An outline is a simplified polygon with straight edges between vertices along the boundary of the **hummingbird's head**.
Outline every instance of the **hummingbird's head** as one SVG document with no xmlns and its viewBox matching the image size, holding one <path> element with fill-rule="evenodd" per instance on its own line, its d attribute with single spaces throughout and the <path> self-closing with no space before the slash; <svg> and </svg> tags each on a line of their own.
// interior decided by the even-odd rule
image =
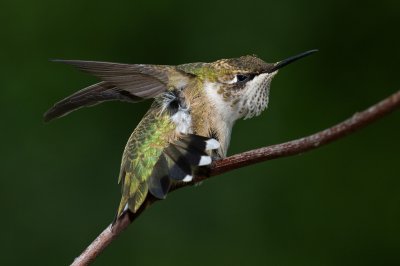
<svg viewBox="0 0 400 266">
<path fill-rule="evenodd" d="M 208 65 L 213 71 L 209 71 L 214 75 L 209 75 L 205 82 L 205 89 L 207 94 L 214 103 L 215 107 L 227 118 L 230 117 L 233 121 L 242 118 L 247 119 L 258 115 L 268 106 L 270 84 L 273 78 L 277 73 L 279 69 L 291 63 L 316 51 L 312 50 L 303 53 L 275 63 L 267 63 L 255 56 L 244 56 L 237 58 L 219 60 Z"/>
</svg>

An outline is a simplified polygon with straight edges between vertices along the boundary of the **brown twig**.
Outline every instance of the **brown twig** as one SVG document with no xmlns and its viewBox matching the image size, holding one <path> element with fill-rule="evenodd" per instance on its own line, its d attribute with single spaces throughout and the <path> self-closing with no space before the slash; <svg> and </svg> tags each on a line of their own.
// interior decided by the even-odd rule
<svg viewBox="0 0 400 266">
<path fill-rule="evenodd" d="M 306 137 L 283 143 L 249 151 L 235 155 L 222 160 L 216 161 L 211 168 L 209 175 L 205 175 L 197 176 L 191 183 L 178 183 L 172 190 L 187 186 L 204 180 L 212 176 L 214 176 L 239 168 L 260 162 L 283 157 L 299 154 L 306 151 L 311 150 L 345 136 L 367 125 L 393 111 L 400 106 L 400 90 L 394 94 L 365 110 L 355 114 L 350 118 L 332 127 Z M 72 264 L 76 266 L 88 265 L 125 229 L 148 207 L 157 200 L 154 197 L 148 196 L 145 202 L 136 214 L 129 212 L 124 213 L 116 222 L 113 226 L 109 225 L 82 253 Z"/>
</svg>

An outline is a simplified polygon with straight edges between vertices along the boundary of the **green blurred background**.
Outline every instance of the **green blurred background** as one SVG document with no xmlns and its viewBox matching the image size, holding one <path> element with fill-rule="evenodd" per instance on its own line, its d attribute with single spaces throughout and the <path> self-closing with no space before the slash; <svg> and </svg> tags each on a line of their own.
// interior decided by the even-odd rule
<svg viewBox="0 0 400 266">
<path fill-rule="evenodd" d="M 1 88 L 0 92 L 1 144 L 0 194 L 2 215 L 1 224 L 1 265 L 67 265 L 112 221 L 120 197 L 117 179 L 121 155 L 127 138 L 149 106 L 149 102 L 133 104 L 113 102 L 82 110 L 49 124 L 42 123 L 42 114 L 56 101 L 94 82 L 94 78 L 63 65 L 49 62 L 49 58 L 99 60 L 132 63 L 177 64 L 256 54 L 270 63 L 309 49 L 318 48 L 320 52 L 282 70 L 273 82 L 269 109 L 259 117 L 236 123 L 229 154 L 235 153 L 300 137 L 332 125 L 400 89 L 398 62 L 400 58 L 400 3 L 396 1 L 193 1 L 6 1 L 0 3 L 1 51 Z M 400 182 L 399 178 L 400 112 L 396 112 L 346 138 L 317 150 L 293 157 L 263 163 L 231 172 L 205 182 L 200 186 L 179 190 L 147 211 L 96 260 L 96 265 L 400 265 Z"/>
</svg>

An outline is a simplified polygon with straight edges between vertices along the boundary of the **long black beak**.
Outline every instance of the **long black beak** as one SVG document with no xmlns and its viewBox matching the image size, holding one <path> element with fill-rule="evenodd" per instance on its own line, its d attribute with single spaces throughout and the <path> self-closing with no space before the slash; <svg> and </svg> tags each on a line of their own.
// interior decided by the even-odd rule
<svg viewBox="0 0 400 266">
<path fill-rule="evenodd" d="M 317 49 L 313 49 L 299 54 L 288 58 L 281 61 L 275 64 L 272 68 L 265 72 L 270 73 L 271 73 L 289 64 L 307 56 L 314 53 L 318 51 Z"/>
</svg>

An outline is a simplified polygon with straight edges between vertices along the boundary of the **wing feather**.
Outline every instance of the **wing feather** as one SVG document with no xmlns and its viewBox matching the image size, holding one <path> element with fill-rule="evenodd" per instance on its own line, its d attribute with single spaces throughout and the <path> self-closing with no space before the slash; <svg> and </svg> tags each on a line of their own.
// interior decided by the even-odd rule
<svg viewBox="0 0 400 266">
<path fill-rule="evenodd" d="M 178 75 L 180 78 L 173 80 L 187 81 L 189 75 L 173 66 L 150 65 L 140 64 L 126 64 L 92 61 L 70 60 L 58 60 L 53 61 L 71 65 L 83 71 L 91 74 L 101 79 L 101 82 L 85 88 L 58 102 L 44 114 L 44 120 L 47 121 L 63 116 L 79 108 L 84 107 L 92 106 L 105 101 L 118 100 L 132 102 L 137 102 L 145 99 L 154 98 L 177 85 L 169 80 L 170 75 Z"/>
</svg>

